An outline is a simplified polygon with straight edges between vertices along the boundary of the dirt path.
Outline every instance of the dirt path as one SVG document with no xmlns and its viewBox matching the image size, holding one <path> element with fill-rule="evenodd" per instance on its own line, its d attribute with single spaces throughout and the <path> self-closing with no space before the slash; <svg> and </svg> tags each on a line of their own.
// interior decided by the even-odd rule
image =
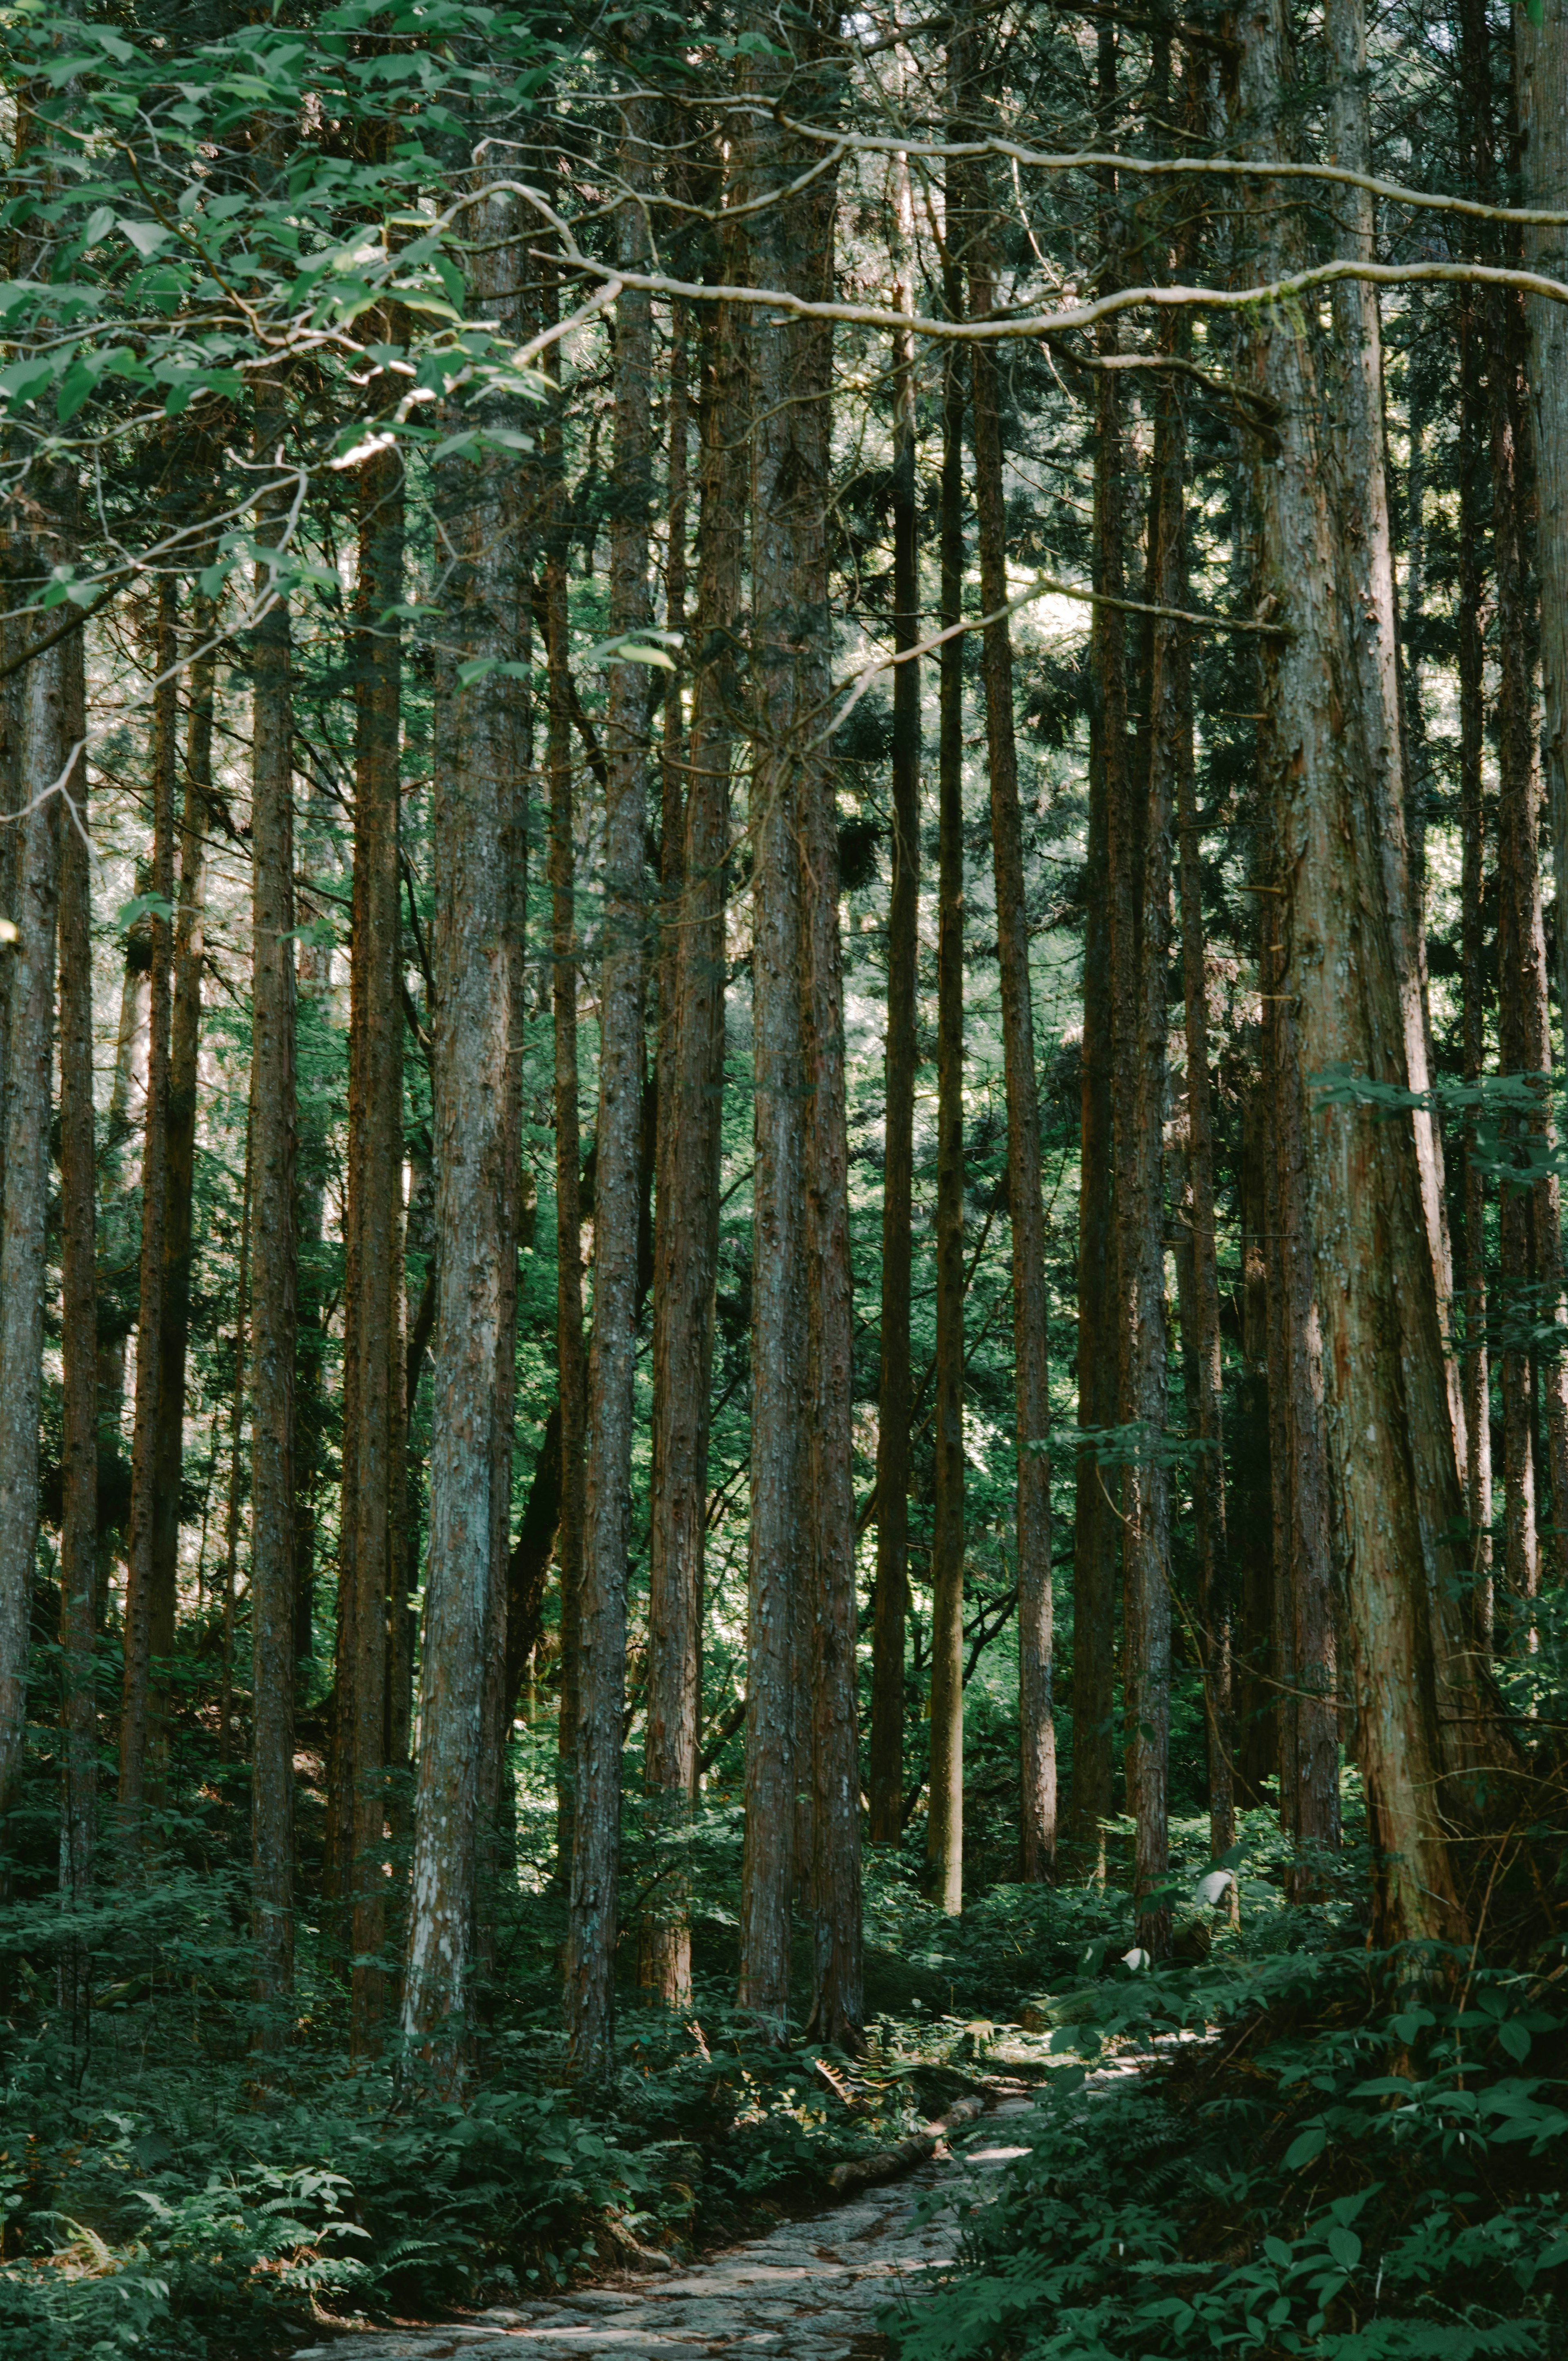
<svg viewBox="0 0 1568 2361">
<path fill-rule="evenodd" d="M 975 2169 L 998 2168 L 1019 2150 L 1002 2118 L 1026 2112 L 1027 2101 L 1008 2096 L 968 2133 L 969 2145 L 959 2157 L 942 2154 L 902 2179 L 675 2273 L 615 2280 L 561 2297 L 492 2311 L 459 2323 L 413 2329 L 354 2331 L 298 2351 L 292 2361 L 716 2361 L 729 2355 L 782 2361 L 871 2361 L 883 2346 L 874 2318 L 889 2303 L 918 2303 L 924 2276 L 953 2257 L 957 2224 L 950 2209 L 917 2227 L 914 2218 L 921 2200 Z"/>
</svg>

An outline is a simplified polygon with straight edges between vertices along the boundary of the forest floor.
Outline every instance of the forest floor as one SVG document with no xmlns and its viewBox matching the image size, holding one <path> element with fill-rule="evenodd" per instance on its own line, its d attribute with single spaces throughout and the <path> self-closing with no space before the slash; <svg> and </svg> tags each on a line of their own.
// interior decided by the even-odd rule
<svg viewBox="0 0 1568 2361">
<path fill-rule="evenodd" d="M 993 2171 L 1025 2151 L 1016 2138 L 1032 2103 L 1021 2086 L 1002 2084 L 980 2124 L 966 2125 L 962 2148 L 939 2146 L 935 2157 L 902 2177 L 664 2275 L 617 2277 L 566 2293 L 435 2325 L 353 2328 L 296 2352 L 293 2361 L 719 2361 L 731 2355 L 784 2361 L 872 2361 L 885 2347 L 877 2322 L 888 2307 L 919 2303 L 924 2278 L 953 2261 L 959 2238 L 958 2202 L 974 2171 Z"/>
</svg>

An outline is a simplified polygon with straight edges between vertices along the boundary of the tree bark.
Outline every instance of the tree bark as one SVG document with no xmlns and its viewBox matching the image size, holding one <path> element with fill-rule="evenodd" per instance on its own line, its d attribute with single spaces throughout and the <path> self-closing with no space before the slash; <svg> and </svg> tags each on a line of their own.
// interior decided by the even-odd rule
<svg viewBox="0 0 1568 2361">
<path fill-rule="evenodd" d="M 1488 831 L 1484 778 L 1484 608 L 1487 538 L 1483 520 L 1485 426 L 1482 320 L 1474 290 L 1461 297 L 1459 452 L 1460 571 L 1457 608 L 1459 717 L 1458 763 L 1461 844 L 1461 986 L 1464 1082 L 1472 1089 L 1480 1083 L 1486 1059 L 1486 895 Z M 1473 1551 L 1472 1630 L 1477 1646 L 1489 1656 L 1495 1638 L 1492 1451 L 1486 1221 L 1486 1182 L 1477 1154 L 1476 1118 L 1472 1112 L 1464 1120 L 1462 1153 L 1464 1353 L 1463 1365 L 1469 1449 L 1465 1505 Z"/>
<path fill-rule="evenodd" d="M 1564 1022 L 1568 1025 L 1568 320 L 1560 305 L 1531 296 L 1524 301 L 1528 340 L 1527 390 L 1537 510 L 1536 563 L 1539 578 L 1545 785 L 1552 847 L 1557 914 L 1558 994 Z M 1560 10 L 1545 10 L 1539 24 L 1527 13 L 1513 24 L 1515 90 L 1519 125 L 1519 203 L 1533 210 L 1568 211 L 1568 31 Z M 1568 271 L 1568 229 L 1533 225 L 1522 228 L 1522 258 L 1527 269 L 1562 280 Z"/>
<path fill-rule="evenodd" d="M 1235 1839 L 1234 1755 L 1236 1741 L 1233 1669 L 1234 1593 L 1229 1555 L 1223 1447 L 1223 1390 L 1214 1171 L 1213 1083 L 1210 1053 L 1205 927 L 1202 902 L 1202 865 L 1193 752 L 1190 658 L 1179 642 L 1180 671 L 1171 686 L 1178 699 L 1176 759 L 1178 844 L 1187 1113 L 1187 1182 L 1182 1214 L 1190 1244 L 1183 1257 L 1189 1277 L 1190 1313 L 1183 1307 L 1182 1323 L 1191 1371 L 1190 1431 L 1199 1446 L 1192 1478 L 1198 1562 L 1199 1620 L 1203 1642 L 1211 1857 L 1217 1861 Z M 1184 550 L 1173 605 L 1190 605 Z"/>
<path fill-rule="evenodd" d="M 420 1691 L 420 1753 L 401 2027 L 438 2087 L 450 2091 L 461 2081 L 473 1960 L 488 1653 L 494 1631 L 498 1382 L 515 1193 L 508 1167 L 516 940 L 509 840 L 515 791 L 515 692 L 499 672 L 463 684 L 457 664 L 511 656 L 517 624 L 515 515 L 509 495 L 514 463 L 505 452 L 484 450 L 449 462 L 438 489 L 438 532 L 448 566 L 454 659 L 439 688 L 433 828 L 435 847 L 434 1033 L 432 1059 L 436 1244 L 441 1271 L 433 1358 L 426 1576 Z M 471 214 L 473 296 L 499 304 L 517 269 L 518 201 L 481 183 Z"/>
<path fill-rule="evenodd" d="M 185 769 L 178 830 L 181 865 L 178 901 L 172 923 L 171 990 L 164 1131 L 162 1266 L 158 1318 L 149 1554 L 154 1659 L 172 1654 L 179 1563 L 187 1359 L 191 1320 L 193 1196 L 204 939 L 205 850 L 208 834 L 215 662 L 211 653 L 191 666 Z M 192 607 L 192 635 L 199 645 L 211 638 L 215 617 L 213 601 L 203 597 Z M 161 1759 L 167 1752 L 166 1708 L 159 1710 L 152 1744 Z M 157 1784 L 161 1788 L 167 1771 L 159 1759 Z"/>
<path fill-rule="evenodd" d="M 1433 1267 L 1414 1129 L 1363 1108 L 1318 1102 L 1306 1114 L 1315 1276 L 1334 1405 L 1331 1433 L 1344 1532 L 1344 1600 L 1358 1753 L 1377 1858 L 1376 1919 L 1383 1938 L 1459 1938 L 1464 1927 L 1437 1795 L 1443 1763 L 1433 1598 L 1453 1571 L 1446 1532 L 1461 1510 Z M 1331 499 L 1319 362 L 1301 319 L 1276 311 L 1255 320 L 1252 357 L 1255 382 L 1277 404 L 1279 452 L 1258 474 L 1264 571 L 1270 597 L 1288 607 L 1292 637 L 1269 646 L 1267 700 L 1275 717 L 1284 972 L 1297 1001 L 1300 1070 L 1309 1076 L 1338 1068 L 1407 1087 L 1409 1072 L 1395 914 L 1390 914 L 1381 838 L 1389 819 L 1363 792 L 1373 752 L 1365 746 L 1356 651 L 1347 643 L 1347 612 L 1358 612 L 1365 584 Z M 1277 0 L 1252 0 L 1238 15 L 1238 105 L 1250 152 L 1277 161 L 1288 158 L 1281 126 L 1292 82 L 1290 40 Z M 1248 200 L 1260 260 L 1272 275 L 1289 268 L 1296 247 L 1290 218 Z"/>
<path fill-rule="evenodd" d="M 939 653 L 938 1044 L 934 1507 L 930 1566 L 929 1712 L 927 1860 L 929 1897 L 948 1916 L 962 1910 L 964 1463 L 962 1419 L 964 1352 L 963 1267 L 963 640 L 956 635 L 944 642 Z M 944 349 L 940 501 L 940 629 L 954 631 L 961 619 L 964 573 L 964 355 L 956 343 Z M 963 244 L 975 226 L 967 217 L 962 166 L 949 167 L 946 214 L 945 293 L 949 316 L 963 316 Z M 963 56 L 956 42 L 949 53 L 949 80 L 961 90 Z"/>
<path fill-rule="evenodd" d="M 869 1763 L 870 1838 L 874 1844 L 896 1844 L 902 1835 L 911 1433 L 910 1326 L 913 1248 L 913 1130 L 916 1065 L 921 730 L 919 666 L 910 660 L 894 669 L 892 768 L 892 867 L 888 913 L 879 1410 L 876 1485 L 877 1554 Z M 893 620 L 895 653 L 916 646 L 920 635 L 916 393 L 913 336 L 896 330 L 894 337 Z M 914 311 L 913 214 L 906 159 L 894 167 L 893 206 L 897 269 L 893 302 L 901 311 Z"/>
<path fill-rule="evenodd" d="M 0 1236 L 0 1818 L 12 1804 L 25 1743 L 29 1626 L 38 1537 L 39 1418 L 43 1307 L 47 1294 L 47 1221 L 61 798 L 47 792 L 63 774 L 72 741 L 69 641 L 36 657 L 25 672 L 20 735 L 20 807 L 34 806 L 17 821 L 10 915 L 17 932 L 4 957 L 9 968 L 5 1052 L 4 1227 Z"/>
<path fill-rule="evenodd" d="M 385 1942 L 384 1771 L 389 1616 L 396 1527 L 394 1433 L 401 1385 L 396 1360 L 402 1152 L 402 975 L 399 871 L 400 628 L 393 611 L 401 598 L 405 483 L 400 455 L 387 450 L 364 462 L 359 472 L 358 572 L 355 639 L 356 739 L 347 1198 L 345 1224 L 344 1471 L 339 1577 L 350 1611 L 343 1620 L 350 1642 L 335 1669 L 340 1728 L 350 1741 L 339 1751 L 338 1774 L 347 1790 L 347 1893 L 351 1916 L 351 2052 L 369 2056 L 379 2048 L 385 1978 L 376 1962 Z"/>
<path fill-rule="evenodd" d="M 559 410 L 553 409 L 547 424 L 545 457 L 551 475 L 552 514 L 544 566 L 550 796 L 549 868 L 552 916 L 557 1383 L 561 1422 L 561 1503 L 555 1551 L 559 1582 L 561 1660 L 557 1748 L 556 1874 L 563 1883 L 570 1876 L 580 1645 L 579 1614 L 583 1541 L 586 1391 L 580 1191 L 581 1162 L 578 1104 L 572 686 L 569 667 L 567 560 L 569 544 Z M 552 305 L 559 306 L 553 274 L 547 281 Z"/>
<path fill-rule="evenodd" d="M 863 2046 L 864 1997 L 857 1658 L 856 1525 L 851 1461 L 853 1299 L 850 1228 L 848 1128 L 836 785 L 831 757 L 817 739 L 800 750 L 801 1033 L 806 1098 L 803 1168 L 806 1350 L 807 1598 L 813 1636 L 809 1667 L 796 1664 L 797 1728 L 809 1721 L 811 1739 L 811 1854 L 809 1889 L 813 1923 L 813 1971 L 807 2037 L 853 2053 Z M 802 620 L 796 677 L 803 718 L 822 712 L 832 696 L 828 519 L 831 499 L 833 330 L 816 323 L 801 336 L 793 390 L 798 411 L 801 517 L 795 543 L 795 612 Z M 820 179 L 803 212 L 805 277 L 818 301 L 832 290 L 837 174 Z"/>
<path fill-rule="evenodd" d="M 169 574 L 159 579 L 153 653 L 152 801 L 153 831 L 150 892 L 159 899 L 148 914 L 151 944 L 148 1069 L 141 1182 L 142 1211 L 120 1735 L 118 1806 L 125 1839 L 135 1847 L 143 1842 L 145 1808 L 159 1794 L 162 1748 L 159 1728 L 166 1707 L 164 1665 L 172 1649 L 176 1604 L 166 1557 L 160 1562 L 154 1544 L 158 1515 L 158 1413 L 166 1271 L 168 1137 L 173 956 L 174 807 L 178 757 L 178 621 L 176 580 Z"/>
<path fill-rule="evenodd" d="M 291 650 L 288 604 L 280 598 L 252 635 L 253 1049 L 251 1080 L 251 1339 L 252 1903 L 258 2011 L 256 2048 L 273 2053 L 285 2048 L 293 1981 L 294 1398 L 297 1338 L 296 1119 Z M 274 412 L 264 419 L 258 440 L 264 453 L 276 447 L 282 422 Z M 257 566 L 257 590 L 271 587 L 265 558 Z"/>
<path fill-rule="evenodd" d="M 644 1758 L 647 1784 L 678 1828 L 696 1795 L 707 1476 L 719 1201 L 725 1004 L 724 917 L 731 750 L 740 697 L 736 656 L 740 619 L 746 461 L 735 321 L 724 307 L 713 321 L 700 401 L 700 514 L 693 642 L 696 678 L 674 935 L 665 970 L 671 995 L 662 1051 L 653 1295 L 653 1488 L 651 1501 L 649 1642 Z M 642 1982 L 671 2007 L 685 2006 L 690 1995 L 690 1938 L 684 1879 L 666 1881 L 672 1898 L 645 1927 Z"/>
<path fill-rule="evenodd" d="M 795 393 L 806 330 L 755 307 L 741 326 L 749 377 L 752 599 L 751 691 L 752 986 L 754 1109 L 751 1509 L 748 1602 L 745 1830 L 741 1907 L 740 2004 L 782 2037 L 788 2006 L 797 1758 L 794 1715 L 795 1604 L 804 1575 L 800 1505 L 806 1462 L 803 1425 L 804 1362 L 800 876 L 796 855 L 802 738 L 810 725 L 800 676 L 797 542 L 813 529 L 806 504 L 810 468 Z M 749 274 L 757 284 L 798 288 L 805 275 L 799 201 L 783 197 L 748 216 Z M 768 114 L 757 115 L 746 138 L 742 179 L 750 201 L 787 184 L 802 163 Z M 749 84 L 775 96 L 774 69 L 750 68 Z M 809 1739 L 798 1746 L 800 1771 L 807 1766 Z"/>
<path fill-rule="evenodd" d="M 86 839 L 88 783 L 84 758 L 78 758 L 70 786 L 76 815 L 64 814 L 60 835 L 60 1137 L 62 1392 L 60 1577 L 62 1784 L 59 1888 L 67 1905 L 84 1901 L 93 1883 L 97 1829 L 97 1713 L 94 1656 L 97 1627 L 97 1469 L 98 1425 L 95 1278 L 95 1140 L 93 1057 L 91 858 Z M 82 739 L 84 716 L 83 639 L 77 631 L 60 648 L 66 744 Z M 62 1991 L 77 2040 L 89 1997 L 86 1949 L 72 1938 L 62 1971 Z"/>
<path fill-rule="evenodd" d="M 594 1316 L 587 1379 L 587 1440 L 574 1844 L 566 1971 L 566 2015 L 574 2063 L 584 2077 L 602 2078 L 612 2067 L 627 1618 L 627 1571 L 640 1235 L 644 977 L 647 670 L 637 664 L 610 665 L 607 718 L 599 1082 L 594 1197 Z M 629 289 L 618 300 L 614 406 L 615 510 L 611 524 L 609 619 L 611 634 L 634 632 L 651 621 L 649 561 L 652 479 L 652 324 L 650 296 Z M 650 180 L 648 102 L 627 101 L 619 170 L 628 188 L 643 189 Z M 642 207 L 627 201 L 616 216 L 617 254 L 624 265 L 636 269 L 647 250 Z M 636 22 L 626 29 L 635 49 Z"/>
<path fill-rule="evenodd" d="M 1134 843 L 1141 853 L 1141 913 L 1132 961 L 1135 1000 L 1125 1012 L 1134 1073 L 1122 1087 L 1132 1121 L 1117 1143 L 1119 1312 L 1124 1420 L 1135 1432 L 1135 1452 L 1124 1482 L 1124 1674 L 1127 1798 L 1135 1823 L 1134 1901 L 1139 1947 L 1157 1959 L 1169 1948 L 1171 1905 L 1162 1890 L 1168 1874 L 1168 1777 L 1170 1648 L 1169 1478 L 1164 1454 L 1168 1414 L 1168 1358 L 1164 1268 L 1165 1191 L 1163 1133 L 1167 1079 L 1167 977 L 1170 955 L 1172 826 L 1181 758 L 1187 660 L 1179 627 L 1161 617 L 1152 626 L 1148 678 L 1148 780 Z M 1151 478 L 1148 571 L 1154 604 L 1178 604 L 1185 577 L 1185 436 L 1178 398 L 1168 384 L 1159 396 Z"/>
<path fill-rule="evenodd" d="M 1014 706 L 1011 626 L 1004 615 L 985 627 L 982 648 L 1007 1121 L 1014 1381 L 1020 1737 L 1020 1867 L 1025 1883 L 1043 1882 L 1054 1872 L 1058 1808 L 1052 1662 L 1053 1620 L 1049 1467 L 1049 1369 L 1038 1102 Z M 1006 526 L 998 364 L 993 347 L 979 343 L 973 348 L 975 479 L 981 608 L 994 616 L 1007 602 Z M 984 317 L 995 303 L 994 264 L 984 232 L 971 250 L 969 269 L 970 314 Z M 983 208 L 989 197 L 982 180 L 978 192 Z"/>
</svg>

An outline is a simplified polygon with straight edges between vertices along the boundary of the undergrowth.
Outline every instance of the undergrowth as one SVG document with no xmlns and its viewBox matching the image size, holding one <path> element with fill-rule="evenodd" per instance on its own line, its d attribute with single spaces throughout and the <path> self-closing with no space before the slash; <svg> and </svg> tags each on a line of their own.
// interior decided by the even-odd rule
<svg viewBox="0 0 1568 2361">
<path fill-rule="evenodd" d="M 1568 2270 L 1568 1958 L 1558 1941 L 1523 1968 L 1487 1968 L 1470 1953 L 1381 1954 L 1357 1945 L 1157 1973 L 1125 1970 L 1079 1993 L 1051 2040 L 1061 2063 L 1039 2095 L 1023 2158 L 967 2201 L 961 2264 L 934 2301 L 892 2323 L 901 2361 L 1181 2361 L 1219 2354 L 1337 2361 L 1474 2361 L 1497 2355 L 1543 2361 L 1563 2352 Z"/>
</svg>

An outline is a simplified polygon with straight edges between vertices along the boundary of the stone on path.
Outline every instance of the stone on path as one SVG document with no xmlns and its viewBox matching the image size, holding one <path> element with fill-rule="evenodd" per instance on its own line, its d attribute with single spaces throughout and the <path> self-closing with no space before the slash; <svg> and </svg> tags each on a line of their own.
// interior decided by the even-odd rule
<svg viewBox="0 0 1568 2361">
<path fill-rule="evenodd" d="M 919 2202 L 954 2175 L 955 2159 L 940 2155 L 900 2180 L 667 2276 L 621 2280 L 485 2312 L 461 2323 L 407 2329 L 353 2328 L 295 2354 L 293 2361 L 872 2361 L 883 2345 L 875 2318 L 888 2304 L 918 2302 L 924 2276 L 951 2261 L 957 2246 L 957 2220 L 950 2208 L 918 2226 L 914 2219 Z M 1024 2151 L 983 2132 L 963 2163 L 992 2170 Z M 1026 2113 L 1027 2102 L 1009 2097 L 992 2114 Z"/>
</svg>

